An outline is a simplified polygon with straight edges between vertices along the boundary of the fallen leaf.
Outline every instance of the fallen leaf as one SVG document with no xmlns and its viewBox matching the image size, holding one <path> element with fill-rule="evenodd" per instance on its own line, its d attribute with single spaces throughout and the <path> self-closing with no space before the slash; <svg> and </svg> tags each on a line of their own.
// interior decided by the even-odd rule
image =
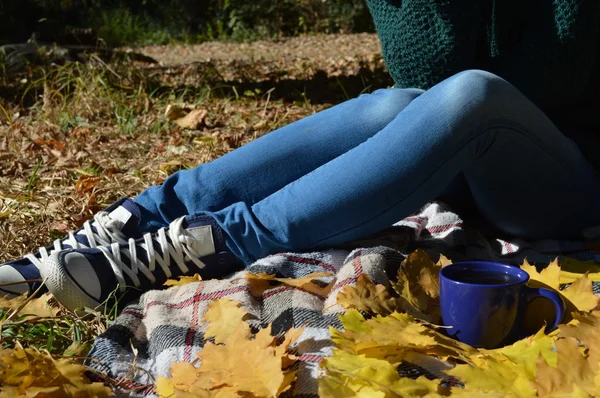
<svg viewBox="0 0 600 398">
<path fill-rule="evenodd" d="M 340 350 L 334 350 L 332 356 L 325 358 L 321 364 L 321 368 L 326 372 L 324 377 L 319 378 L 319 397 L 347 397 L 392 397 L 396 396 L 403 397 L 437 397 L 439 382 L 435 380 L 429 380 L 423 376 L 416 379 L 401 377 L 398 373 L 396 365 L 385 360 L 350 353 Z"/>
<path fill-rule="evenodd" d="M 179 119 L 185 116 L 186 112 L 181 106 L 172 104 L 168 104 L 165 110 L 165 117 L 169 120 L 173 121 L 174 120 Z"/>
<path fill-rule="evenodd" d="M 200 360 L 200 367 L 190 363 L 177 363 L 171 365 L 171 378 L 158 377 L 156 383 L 156 391 L 160 398 L 183 397 L 208 397 L 212 398 L 245 397 L 276 397 L 289 390 L 296 377 L 296 371 L 287 369 L 298 359 L 288 351 L 290 346 L 295 343 L 302 333 L 304 329 L 291 329 L 281 336 L 271 336 L 271 325 L 262 329 L 252 337 L 250 326 L 241 319 L 248 314 L 240 308 L 240 304 L 226 299 L 221 299 L 210 303 L 211 307 L 203 319 L 217 332 L 206 332 L 205 336 L 212 335 L 218 336 L 219 343 L 207 342 L 197 355 Z"/>
<path fill-rule="evenodd" d="M 92 343 L 90 342 L 75 341 L 67 347 L 63 353 L 63 356 L 77 356 L 81 357 L 87 355 L 92 347 Z"/>
<path fill-rule="evenodd" d="M 196 273 L 192 276 L 180 276 L 177 281 L 173 279 L 169 279 L 162 285 L 165 286 L 180 286 L 201 281 L 202 281 L 202 279 L 200 275 Z"/>
<path fill-rule="evenodd" d="M 0 384 L 2 388 L 1 396 L 5 397 L 26 396 L 32 398 L 52 398 L 87 397 L 91 398 L 113 396 L 112 390 L 102 383 L 92 383 L 85 375 L 89 368 L 74 362 L 70 359 L 60 359 L 56 360 L 46 352 L 41 352 L 33 348 L 24 349 L 19 346 L 13 350 L 0 350 Z"/>
<path fill-rule="evenodd" d="M 536 334 L 523 339 L 516 342 L 511 345 L 491 350 L 479 349 L 475 354 L 470 356 L 472 363 L 482 366 L 490 357 L 501 362 L 509 362 L 513 367 L 515 372 L 526 376 L 530 380 L 534 380 L 536 371 L 537 362 L 540 355 L 549 363 L 555 365 L 557 360 L 555 348 L 556 332 L 549 335 L 544 334 L 544 328 L 541 328 Z"/>
<path fill-rule="evenodd" d="M 286 379 L 284 372 L 281 367 L 282 359 L 275 356 L 275 350 L 273 346 L 264 347 L 249 339 L 249 327 L 245 324 L 240 324 L 228 337 L 224 345 L 216 345 L 208 342 L 198 356 L 202 359 L 202 364 L 198 371 L 204 373 L 211 373 L 214 386 L 224 384 L 259 397 L 274 397 L 278 395 Z"/>
<path fill-rule="evenodd" d="M 31 316 L 42 317 L 55 317 L 59 310 L 60 309 L 49 304 L 49 301 L 52 297 L 50 293 L 46 293 L 39 297 L 29 299 L 27 295 L 23 295 L 11 298 L 5 297 L 0 297 L 0 308 L 3 308 L 13 310 L 19 310 L 17 313 Z"/>
<path fill-rule="evenodd" d="M 204 321 L 209 322 L 209 325 L 205 333 L 206 338 L 214 337 L 217 344 L 226 342 L 228 336 L 243 322 L 243 318 L 248 314 L 244 309 L 240 308 L 240 303 L 227 299 L 220 299 L 215 301 L 211 301 L 208 306 L 208 309 L 203 318 Z"/>
<path fill-rule="evenodd" d="M 176 172 L 177 171 L 192 168 L 189 164 L 182 162 L 178 160 L 171 160 L 171 161 L 164 163 L 160 165 L 159 170 L 160 170 L 168 174 L 171 174 Z"/>
<path fill-rule="evenodd" d="M 528 273 L 530 277 L 529 285 L 533 287 L 549 287 L 557 291 L 559 290 L 560 272 L 560 267 L 556 258 L 553 262 L 552 262 L 540 272 L 538 272 L 535 266 L 531 264 L 526 260 L 520 268 Z"/>
<path fill-rule="evenodd" d="M 452 264 L 452 261 L 448 258 L 442 254 L 440 254 L 439 261 L 438 259 L 437 265 L 443 268 L 444 267 Z"/>
<path fill-rule="evenodd" d="M 600 264 L 599 264 L 592 260 L 588 261 L 580 261 L 572 258 L 562 257 L 559 261 L 561 269 L 560 276 L 560 285 L 574 282 L 585 274 L 588 274 L 588 277 L 591 281 L 600 282 Z"/>
<path fill-rule="evenodd" d="M 75 185 L 74 190 L 77 195 L 84 195 L 92 192 L 95 186 L 101 181 L 101 177 L 86 175 L 81 175 Z"/>
<path fill-rule="evenodd" d="M 208 113 L 206 109 L 199 108 L 193 110 L 186 115 L 180 118 L 174 120 L 175 123 L 181 127 L 188 129 L 196 130 L 200 128 L 203 124 Z"/>
<path fill-rule="evenodd" d="M 600 313 L 596 311 L 589 314 L 581 313 L 574 314 L 574 320 L 567 325 L 559 325 L 559 336 L 564 338 L 571 337 L 576 339 L 588 348 L 588 354 L 592 363 L 600 363 Z M 549 363 L 550 365 L 554 366 L 557 364 Z"/>
<path fill-rule="evenodd" d="M 441 334 L 407 314 L 394 313 L 386 317 L 378 316 L 366 320 L 357 310 L 351 309 L 339 317 L 344 327 L 343 331 L 330 328 L 331 337 L 336 347 L 346 351 L 387 360 L 391 358 L 397 361 L 402 361 L 410 351 L 433 355 L 445 359 L 450 357 L 459 359 L 468 362 L 470 355 L 474 354 L 475 349 Z"/>
<path fill-rule="evenodd" d="M 348 285 L 344 286 L 342 290 L 338 292 L 336 302 L 346 308 L 355 308 L 359 310 L 366 311 L 372 314 L 389 315 L 397 309 L 396 300 L 390 294 L 387 288 L 383 285 L 375 285 L 367 274 L 363 274 L 358 278 L 355 286 Z"/>
<path fill-rule="evenodd" d="M 46 293 L 39 297 L 34 298 L 27 302 L 24 307 L 20 310 L 20 314 L 24 314 L 36 316 L 41 317 L 55 317 L 59 311 L 57 307 L 50 305 L 49 301 L 52 297 L 51 293 Z"/>
<path fill-rule="evenodd" d="M 531 381 L 523 374 L 516 373 L 514 366 L 508 361 L 501 361 L 495 358 L 491 357 L 482 362 L 481 366 L 458 365 L 447 373 L 456 377 L 465 384 L 464 389 L 453 389 L 452 396 L 478 397 L 485 393 L 501 393 L 501 397 L 516 397 L 523 398 L 536 397 L 536 391 L 533 386 Z"/>
<path fill-rule="evenodd" d="M 325 285 L 316 283 L 315 280 L 320 278 L 331 277 L 332 273 L 319 272 L 308 275 L 304 277 L 296 278 L 277 278 L 273 275 L 262 273 L 255 274 L 251 273 L 246 274 L 251 294 L 256 297 L 260 297 L 265 291 L 283 285 L 296 288 L 321 296 L 325 297 L 329 292 L 333 286 L 334 280 Z"/>
<path fill-rule="evenodd" d="M 543 358 L 539 357 L 535 381 L 533 382 L 540 396 L 549 397 L 557 397 L 574 396 L 582 391 L 592 396 L 596 396 L 600 388 L 600 386 L 596 381 L 598 364 L 592 364 L 583 353 L 575 338 L 568 337 L 556 341 L 556 349 L 558 358 L 556 366 L 549 365 Z"/>
<path fill-rule="evenodd" d="M 392 286 L 399 295 L 398 304 L 400 308 L 415 317 L 434 323 L 440 323 L 441 317 L 439 306 L 439 273 L 442 267 L 434 263 L 424 250 L 417 250 L 409 254 L 398 271 L 398 278 L 397 282 L 392 282 Z"/>
<path fill-rule="evenodd" d="M 586 275 L 584 275 L 576 280 L 567 288 L 560 292 L 567 301 L 567 312 L 569 314 L 575 310 L 586 312 L 588 312 L 596 308 L 600 303 L 600 297 L 593 294 L 592 287 L 592 283 Z"/>
<path fill-rule="evenodd" d="M 593 294 L 591 282 L 588 277 L 584 275 L 575 280 L 570 286 L 561 291 L 559 289 L 562 272 L 557 259 L 556 259 L 540 272 L 537 271 L 536 267 L 525 261 L 521 268 L 527 272 L 530 276 L 530 280 L 527 286 L 545 288 L 554 290 L 559 292 L 565 301 L 566 307 L 565 315 L 562 322 L 568 322 L 571 318 L 573 312 L 578 311 L 589 311 L 597 307 L 600 303 L 600 299 Z M 524 317 L 525 321 L 524 328 L 527 332 L 532 332 L 540 328 L 544 324 L 550 324 L 554 322 L 556 311 L 554 305 L 546 299 L 539 298 L 530 303 L 527 308 Z"/>
</svg>

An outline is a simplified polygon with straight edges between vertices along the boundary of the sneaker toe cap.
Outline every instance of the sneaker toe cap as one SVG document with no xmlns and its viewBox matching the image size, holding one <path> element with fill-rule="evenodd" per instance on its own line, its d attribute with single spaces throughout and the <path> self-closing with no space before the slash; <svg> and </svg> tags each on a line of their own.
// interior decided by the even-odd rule
<svg viewBox="0 0 600 398">
<path fill-rule="evenodd" d="M 59 253 L 53 253 L 43 264 L 41 271 L 47 286 L 51 293 L 55 296 L 57 300 L 67 308 L 73 310 L 83 307 L 93 308 L 97 307 L 100 303 L 98 299 L 101 295 L 101 285 L 91 263 L 86 256 L 76 251 L 66 251 Z"/>
<path fill-rule="evenodd" d="M 14 267 L 10 265 L 5 264 L 5 265 L 0 266 L 0 295 L 4 295 L 15 296 L 27 293 L 29 293 L 29 285 L 26 281 L 26 278 L 18 271 Z"/>
<path fill-rule="evenodd" d="M 84 291 L 90 296 L 95 299 L 100 299 L 102 292 L 102 288 L 99 280 L 92 265 L 86 256 L 77 252 L 67 252 L 62 259 L 63 266 L 70 279 L 74 282 Z"/>
</svg>

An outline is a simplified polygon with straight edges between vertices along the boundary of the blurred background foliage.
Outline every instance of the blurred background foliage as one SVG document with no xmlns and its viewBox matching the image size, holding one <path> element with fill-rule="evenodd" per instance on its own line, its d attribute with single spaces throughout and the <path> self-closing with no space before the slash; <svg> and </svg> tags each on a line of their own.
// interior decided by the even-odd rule
<svg viewBox="0 0 600 398">
<path fill-rule="evenodd" d="M 141 0 L 0 0 L 0 44 L 25 41 L 31 37 L 33 32 L 45 32 L 51 35 L 53 30 L 80 28 L 91 28 L 101 37 L 104 44 L 110 47 L 123 45 L 164 44 L 175 42 L 193 43 L 207 40 L 224 39 L 240 41 L 271 37 L 296 35 L 303 33 L 338 33 L 371 32 L 374 28 L 364 0 Z"/>
</svg>

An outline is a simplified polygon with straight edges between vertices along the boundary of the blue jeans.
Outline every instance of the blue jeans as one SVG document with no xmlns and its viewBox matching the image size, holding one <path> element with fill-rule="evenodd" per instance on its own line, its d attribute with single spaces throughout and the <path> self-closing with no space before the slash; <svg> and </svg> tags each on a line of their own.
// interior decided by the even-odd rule
<svg viewBox="0 0 600 398">
<path fill-rule="evenodd" d="M 204 213 L 213 216 L 226 233 L 228 248 L 246 263 L 276 252 L 330 247 L 380 231 L 417 210 L 429 201 L 446 193 L 455 201 L 471 197 L 477 211 L 494 227 L 508 234 L 526 238 L 574 237 L 585 227 L 600 224 L 600 186 L 593 170 L 572 141 L 564 136 L 542 112 L 509 83 L 490 73 L 475 70 L 458 73 L 428 90 L 390 88 L 363 95 L 281 128 L 211 162 L 170 176 L 161 186 L 150 187 L 134 200 L 144 208 L 143 215 L 149 229 L 161 228 L 182 215 Z"/>
</svg>

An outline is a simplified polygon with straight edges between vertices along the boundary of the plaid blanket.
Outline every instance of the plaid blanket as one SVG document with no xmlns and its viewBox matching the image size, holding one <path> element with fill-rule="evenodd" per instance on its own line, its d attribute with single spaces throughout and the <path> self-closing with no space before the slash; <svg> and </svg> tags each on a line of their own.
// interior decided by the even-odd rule
<svg viewBox="0 0 600 398">
<path fill-rule="evenodd" d="M 466 259 L 496 260 L 509 263 L 518 263 L 526 257 L 533 262 L 550 262 L 557 256 L 563 255 L 581 260 L 592 260 L 600 262 L 600 255 L 593 250 L 597 245 L 584 242 L 547 240 L 535 242 L 516 240 L 489 239 L 476 229 L 465 226 L 462 219 L 440 203 L 431 203 L 424 207 L 419 213 L 400 221 L 390 228 L 365 240 L 354 242 L 346 247 L 311 253 L 285 253 L 269 256 L 254 263 L 245 270 L 218 280 L 208 280 L 144 294 L 139 301 L 126 307 L 106 332 L 97 338 L 89 355 L 88 365 L 121 382 L 123 396 L 154 396 L 153 376 L 168 376 L 171 363 L 182 361 L 191 362 L 204 345 L 204 334 L 207 324 L 201 320 L 211 300 L 227 298 L 240 302 L 245 310 L 252 315 L 251 327 L 256 330 L 272 323 L 273 333 L 283 332 L 292 327 L 307 326 L 296 347 L 298 360 L 297 382 L 287 396 L 304 397 L 316 397 L 318 368 L 321 360 L 331 353 L 332 347 L 328 327 L 342 328 L 338 315 L 345 310 L 335 302 L 337 294 L 343 286 L 355 284 L 359 275 L 366 274 L 375 282 L 389 286 L 388 276 L 394 276 L 406 254 L 420 248 L 425 249 L 434 260 L 442 253 L 454 261 Z M 332 272 L 337 280 L 327 297 L 289 287 L 278 287 L 265 291 L 260 298 L 251 295 L 244 275 L 249 272 L 274 274 L 278 277 L 295 278 L 318 272 Z M 403 364 L 399 370 L 403 376 L 416 377 L 423 375 L 443 377 L 441 371 L 446 365 L 440 361 L 424 359 L 423 363 Z M 600 284 L 594 282 L 594 291 L 600 294 Z M 594 229 L 585 232 L 590 236 L 597 235 Z"/>
</svg>

